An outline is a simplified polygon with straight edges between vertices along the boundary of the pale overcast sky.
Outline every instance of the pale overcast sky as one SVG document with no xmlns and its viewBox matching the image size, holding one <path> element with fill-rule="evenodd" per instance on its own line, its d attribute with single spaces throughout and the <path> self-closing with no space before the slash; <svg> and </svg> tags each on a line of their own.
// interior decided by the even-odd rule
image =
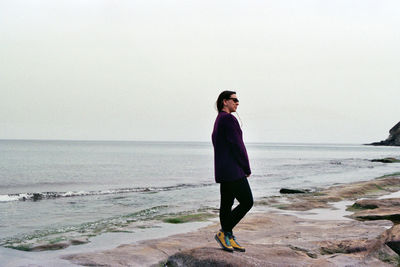
<svg viewBox="0 0 400 267">
<path fill-rule="evenodd" d="M 221 90 L 236 90 L 240 103 L 238 112 L 242 120 L 245 142 L 365 143 L 386 139 L 390 128 L 400 120 L 399 106 L 400 94 L 400 1 L 396 0 L 334 0 L 277 0 L 273 1 L 197 0 L 125 0 L 0 0 L 0 139 L 44 139 L 209 141 L 216 114 L 214 103 Z"/>
</svg>

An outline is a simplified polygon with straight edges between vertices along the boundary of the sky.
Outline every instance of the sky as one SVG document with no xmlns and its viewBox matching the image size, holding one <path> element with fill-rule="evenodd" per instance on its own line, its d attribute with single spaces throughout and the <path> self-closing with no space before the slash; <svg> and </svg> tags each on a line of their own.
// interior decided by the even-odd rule
<svg viewBox="0 0 400 267">
<path fill-rule="evenodd" d="M 0 139 L 122 140 L 155 141 L 209 141 L 216 114 L 215 101 L 222 90 L 235 90 L 240 101 L 238 111 L 242 124 L 245 142 L 352 143 L 359 144 L 387 139 L 389 129 L 399 121 L 400 77 L 400 1 L 394 0 L 274 0 L 196 0 L 4 0 L 0 0 Z"/>
</svg>

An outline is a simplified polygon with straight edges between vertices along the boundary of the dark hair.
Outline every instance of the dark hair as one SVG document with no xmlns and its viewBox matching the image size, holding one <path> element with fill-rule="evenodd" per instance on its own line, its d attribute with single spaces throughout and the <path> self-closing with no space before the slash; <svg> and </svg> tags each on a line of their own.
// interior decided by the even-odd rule
<svg viewBox="0 0 400 267">
<path fill-rule="evenodd" d="M 233 91 L 224 91 L 220 93 L 216 102 L 216 105 L 218 112 L 221 112 L 224 106 L 223 104 L 223 100 L 229 99 L 231 96 L 232 95 L 237 93 Z"/>
</svg>

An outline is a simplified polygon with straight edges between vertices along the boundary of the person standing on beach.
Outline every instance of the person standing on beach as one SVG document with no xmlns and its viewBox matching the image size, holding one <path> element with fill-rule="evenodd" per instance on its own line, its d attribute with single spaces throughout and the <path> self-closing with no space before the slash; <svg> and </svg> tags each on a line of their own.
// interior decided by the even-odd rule
<svg viewBox="0 0 400 267">
<path fill-rule="evenodd" d="M 235 91 L 223 91 L 219 96 L 216 102 L 218 113 L 214 126 L 212 136 L 212 141 L 214 149 L 214 163 L 215 179 L 216 183 L 220 183 L 220 218 L 221 230 L 215 235 L 215 239 L 224 250 L 232 252 L 236 250 L 244 252 L 245 248 L 239 245 L 233 234 L 233 229 L 253 206 L 253 196 L 247 179 L 251 173 L 247 152 L 243 141 L 241 128 L 236 118 L 230 113 L 236 112 L 239 102 Z M 239 204 L 232 210 L 234 199 L 238 200 Z"/>
</svg>

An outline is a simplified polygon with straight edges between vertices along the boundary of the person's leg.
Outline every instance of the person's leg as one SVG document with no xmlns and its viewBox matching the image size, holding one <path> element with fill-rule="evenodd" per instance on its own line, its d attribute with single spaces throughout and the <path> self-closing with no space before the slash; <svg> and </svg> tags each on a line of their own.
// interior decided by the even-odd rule
<svg viewBox="0 0 400 267">
<path fill-rule="evenodd" d="M 233 252 L 234 249 L 231 244 L 229 239 L 231 235 L 232 227 L 232 206 L 234 202 L 234 195 L 232 189 L 231 183 L 221 183 L 220 186 L 221 201 L 220 208 L 220 215 L 221 229 L 215 236 L 216 240 L 225 251 Z"/>
<path fill-rule="evenodd" d="M 224 232 L 232 232 L 233 224 L 232 208 L 234 201 L 235 196 L 233 190 L 233 183 L 231 182 L 220 183 L 220 215 L 219 213 L 220 219 L 221 227 Z"/>
<path fill-rule="evenodd" d="M 235 207 L 231 213 L 231 225 L 230 232 L 232 232 L 232 230 L 240 221 L 252 207 L 253 205 L 253 198 L 250 186 L 249 185 L 247 177 L 234 182 L 233 187 L 234 187 L 232 191 L 233 191 L 234 198 L 238 199 L 239 205 Z"/>
</svg>

